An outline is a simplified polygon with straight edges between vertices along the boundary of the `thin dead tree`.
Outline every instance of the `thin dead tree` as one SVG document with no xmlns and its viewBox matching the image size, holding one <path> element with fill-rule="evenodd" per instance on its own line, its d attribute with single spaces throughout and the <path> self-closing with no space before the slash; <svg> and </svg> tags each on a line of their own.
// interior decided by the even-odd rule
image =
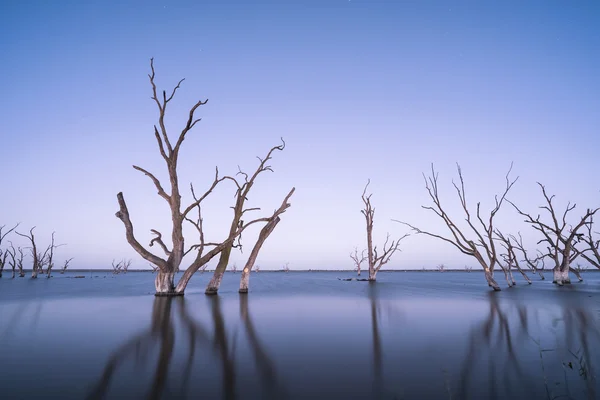
<svg viewBox="0 0 600 400">
<path fill-rule="evenodd" d="M 53 232 L 51 236 L 51 243 L 48 247 L 45 252 L 45 256 L 43 257 L 44 263 L 47 267 L 46 272 L 47 278 L 50 278 L 51 274 L 51 271 L 54 266 L 53 258 L 54 256 L 54 250 L 59 247 L 63 246 L 66 244 L 55 245 L 55 240 L 54 235 L 55 237 L 55 232 Z"/>
<path fill-rule="evenodd" d="M 541 220 L 541 215 L 539 214 L 534 218 L 533 216 L 520 210 L 514 203 L 509 201 L 520 215 L 525 216 L 525 221 L 542 234 L 542 239 L 537 243 L 546 245 L 546 251 L 542 256 L 552 260 L 554 264 L 553 271 L 553 282 L 560 286 L 571 283 L 569 272 L 572 271 L 571 264 L 581 253 L 575 248 L 578 238 L 582 236 L 577 232 L 583 227 L 591 223 L 591 218 L 600 208 L 593 209 L 587 209 L 584 215 L 574 227 L 567 222 L 567 217 L 570 212 L 575 209 L 576 204 L 568 203 L 561 219 L 556 211 L 552 202 L 554 195 L 549 196 L 546 191 L 545 186 L 538 182 L 546 203 L 538 208 L 545 210 L 549 215 L 551 222 L 547 223 Z"/>
<path fill-rule="evenodd" d="M 473 236 L 468 236 L 467 230 L 459 228 L 442 207 L 438 189 L 438 175 L 431 164 L 431 176 L 427 177 L 423 174 L 426 189 L 434 205 L 421 207 L 431 211 L 443 220 L 451 234 L 451 238 L 425 231 L 405 222 L 394 220 L 408 226 L 418 234 L 423 234 L 433 237 L 451 244 L 462 253 L 475 258 L 483 268 L 487 284 L 497 291 L 501 290 L 494 278 L 494 269 L 498 261 L 497 249 L 493 239 L 494 225 L 494 219 L 501 207 L 507 194 L 518 179 L 510 180 L 509 176 L 512 170 L 512 163 L 505 177 L 505 188 L 501 196 L 495 195 L 495 206 L 490 212 L 486 223 L 481 212 L 480 202 L 477 203 L 475 216 L 477 221 L 474 221 L 467 203 L 463 177 L 460 166 L 457 162 L 457 167 L 460 185 L 452 181 L 457 193 L 465 215 L 465 220 Z"/>
<path fill-rule="evenodd" d="M 587 246 L 580 252 L 581 257 L 587 261 L 594 267 L 600 269 L 600 250 L 599 252 L 600 241 L 594 237 L 594 233 L 597 234 L 597 232 L 593 232 L 593 216 L 589 219 L 589 224 L 586 224 L 587 231 L 585 235 L 579 236 L 579 240 Z M 578 265 L 579 272 L 581 271 Z"/>
<path fill-rule="evenodd" d="M 359 256 L 357 247 L 355 247 L 354 252 L 350 253 L 350 257 L 353 261 L 355 266 L 354 270 L 357 271 L 357 275 L 360 276 L 361 274 L 361 264 L 367 260 L 366 251 L 365 249 L 362 250 L 360 256 Z"/>
<path fill-rule="evenodd" d="M 289 262 L 287 262 L 283 265 L 282 270 L 282 271 L 286 272 L 286 273 L 290 271 L 289 264 Z"/>
<path fill-rule="evenodd" d="M 15 271 L 17 263 L 16 258 L 16 251 L 12 243 L 12 242 L 9 241 L 10 248 L 6 250 L 6 251 L 10 257 L 10 260 L 8 261 L 12 271 L 12 277 L 14 280 L 15 276 Z"/>
<path fill-rule="evenodd" d="M 25 272 L 23 266 L 24 255 L 23 250 L 21 247 L 17 247 L 17 250 L 19 254 L 18 258 L 16 260 L 16 266 L 19 272 L 19 277 L 25 277 Z"/>
<path fill-rule="evenodd" d="M 523 258 L 521 261 L 525 262 L 526 266 L 530 268 L 533 272 L 538 274 L 540 276 L 541 280 L 545 280 L 545 276 L 543 274 L 544 267 L 544 263 L 543 256 L 539 256 L 534 259 L 530 258 L 526 249 L 523 243 L 523 239 L 521 234 L 519 231 L 518 236 L 518 240 L 515 236 L 511 235 L 512 240 L 513 244 L 513 248 L 519 250 L 521 253 Z M 542 268 L 538 267 L 539 263 L 542 263 Z"/>
<path fill-rule="evenodd" d="M 234 275 L 237 271 L 237 265 L 238 264 L 234 263 L 231 268 L 233 274 L 234 272 Z"/>
<path fill-rule="evenodd" d="M 0 278 L 2 277 L 2 273 L 6 262 L 7 256 L 9 255 L 9 251 L 7 250 L 2 250 L 1 246 L 3 241 L 7 235 L 14 231 L 19 225 L 19 223 L 17 223 L 14 227 L 8 230 L 9 231 L 2 232 L 6 225 L 4 225 L 0 226 Z"/>
<path fill-rule="evenodd" d="M 505 265 L 500 264 L 505 274 L 506 279 L 510 287 L 516 284 L 515 280 L 512 273 L 512 267 L 516 268 L 529 285 L 532 283 L 530 279 L 523 269 L 522 269 L 515 251 L 515 240 L 513 236 L 508 236 L 504 235 L 496 228 L 495 233 L 502 246 L 503 246 L 506 252 L 500 255 L 504 261 Z"/>
<path fill-rule="evenodd" d="M 395 252 L 400 250 L 399 245 L 402 240 L 410 235 L 406 234 L 396 240 L 389 241 L 390 237 L 389 232 L 386 236 L 386 239 L 384 243 L 382 254 L 378 255 L 377 246 L 373 246 L 373 240 L 372 236 L 375 210 L 372 206 L 371 201 L 372 193 L 368 195 L 366 193 L 371 180 L 369 179 L 364 189 L 361 197 L 364 205 L 364 207 L 361 211 L 365 218 L 367 235 L 367 257 L 369 268 L 369 281 L 376 281 L 376 275 L 383 265 L 387 263 Z"/>
<path fill-rule="evenodd" d="M 42 270 L 43 266 L 43 259 L 37 251 L 37 246 L 35 242 L 35 237 L 33 232 L 35 228 L 35 226 L 30 229 L 29 234 L 22 234 L 16 231 L 14 232 L 18 235 L 26 238 L 30 241 L 31 245 L 30 251 L 33 259 L 32 270 L 32 279 L 37 279 L 38 273 Z"/>
<path fill-rule="evenodd" d="M 279 209 L 274 212 L 273 216 L 263 227 L 260 232 L 257 240 L 242 271 L 240 282 L 239 293 L 248 293 L 250 273 L 255 263 L 261 248 L 266 240 L 270 235 L 280 221 L 279 215 L 283 213 L 290 205 L 288 202 L 295 190 L 293 187 L 282 203 Z M 257 265 L 254 270 L 258 272 L 260 267 Z"/>
<path fill-rule="evenodd" d="M 220 177 L 217 168 L 213 182 L 205 193 L 199 197 L 194 196 L 194 201 L 182 210 L 181 197 L 177 169 L 180 149 L 186 136 L 201 119 L 194 116 L 199 107 L 206 104 L 208 100 L 200 100 L 191 107 L 187 121 L 173 145 L 169 137 L 165 123 L 165 116 L 167 107 L 182 83 L 183 79 L 176 85 L 168 97 L 165 90 L 160 98 L 157 92 L 153 59 L 150 62 L 151 70 L 149 77 L 152 88 L 152 97 L 158 108 L 159 113 L 158 126 L 154 125 L 154 134 L 161 156 L 165 162 L 169 178 L 170 192 L 166 192 L 158 178 L 150 172 L 138 166 L 132 167 L 148 176 L 156 188 L 159 196 L 165 200 L 169 206 L 171 213 L 171 246 L 170 250 L 162 239 L 162 234 L 154 228 L 151 232 L 156 236 L 150 241 L 150 246 L 157 244 L 165 254 L 165 259 L 157 256 L 142 246 L 135 236 L 128 209 L 122 192 L 116 194 L 120 210 L 115 214 L 124 224 L 127 241 L 138 254 L 147 261 L 158 267 L 159 271 L 155 280 L 156 295 L 161 296 L 183 295 L 186 287 L 193 274 L 201 268 L 222 251 L 230 247 L 235 239 L 248 227 L 254 223 L 267 222 L 279 215 L 263 218 L 258 218 L 248 222 L 240 221 L 226 239 L 220 242 L 213 243 L 204 241 L 204 233 L 202 229 L 201 202 L 210 195 L 217 185 L 231 177 Z M 183 221 L 191 222 L 198 230 L 200 242 L 186 249 L 183 233 Z M 191 251 L 196 251 L 195 257 L 175 286 L 175 273 L 179 270 L 184 257 Z M 198 221 L 193 221 L 190 217 L 193 210 L 198 210 Z M 203 251 L 208 247 L 212 247 L 207 253 Z"/>
<path fill-rule="evenodd" d="M 69 264 L 74 258 L 72 256 L 72 258 L 65 260 L 62 269 L 60 270 L 60 274 L 64 274 L 65 273 L 67 269 Z"/>
<path fill-rule="evenodd" d="M 445 272 L 446 270 L 446 268 L 444 264 L 439 264 L 436 268 L 437 271 L 440 272 Z"/>
<path fill-rule="evenodd" d="M 236 185 L 235 200 L 235 205 L 231 207 L 233 210 L 233 217 L 231 222 L 229 234 L 234 235 L 240 224 L 245 213 L 247 212 L 260 210 L 260 208 L 244 208 L 250 191 L 259 175 L 264 172 L 268 171 L 273 172 L 272 168 L 268 163 L 275 151 L 282 151 L 286 148 L 282 137 L 282 144 L 272 147 L 268 152 L 265 159 L 258 157 L 259 164 L 254 172 L 251 176 L 244 172 L 238 167 L 238 172 L 235 177 L 227 176 L 225 178 L 230 180 Z M 239 247 L 241 250 L 241 244 L 239 238 L 236 246 L 232 240 L 220 253 L 218 262 L 212 277 L 207 286 L 205 294 L 215 294 L 217 293 L 225 271 L 229 262 L 231 252 L 234 247 Z M 244 180 L 238 179 L 238 176 Z"/>
</svg>

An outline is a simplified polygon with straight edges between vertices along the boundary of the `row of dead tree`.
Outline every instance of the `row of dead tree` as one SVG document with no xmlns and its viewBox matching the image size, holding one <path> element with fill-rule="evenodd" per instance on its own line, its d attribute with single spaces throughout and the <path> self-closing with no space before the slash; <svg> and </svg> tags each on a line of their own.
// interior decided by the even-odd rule
<svg viewBox="0 0 600 400">
<path fill-rule="evenodd" d="M 5 230 L 6 225 L 0 226 L 0 279 L 3 275 L 3 271 L 7 263 L 11 270 L 13 279 L 18 274 L 19 277 L 25 277 L 25 272 L 23 264 L 26 255 L 29 254 L 33 258 L 32 269 L 32 278 L 37 278 L 39 274 L 46 274 L 47 278 L 50 278 L 52 269 L 54 268 L 54 253 L 55 249 L 66 244 L 55 244 L 55 231 L 51 236 L 51 243 L 42 251 L 41 251 L 34 234 L 35 227 L 31 228 L 28 234 L 19 233 L 16 230 L 20 224 L 16 224 L 12 229 Z M 29 240 L 31 246 L 25 247 L 14 246 L 12 242 L 7 240 L 8 244 L 3 250 L 2 243 L 6 238 L 12 232 Z M 73 257 L 64 261 L 63 265 L 60 271 L 61 274 L 65 272 Z"/>
<path fill-rule="evenodd" d="M 489 213 L 484 214 L 481 209 L 481 203 L 477 201 L 474 212 L 467 202 L 464 180 L 460 166 L 457 164 L 459 182 L 452 182 L 462 207 L 464 223 L 458 226 L 459 217 L 451 216 L 442 204 L 438 188 L 438 176 L 432 164 L 430 177 L 423 175 L 426 189 L 432 204 L 421 207 L 432 212 L 443 221 L 447 231 L 446 235 L 425 231 L 407 222 L 396 220 L 392 220 L 409 227 L 415 233 L 429 236 L 450 244 L 462 253 L 475 258 L 483 269 L 488 285 L 495 290 L 501 290 L 493 275 L 497 266 L 502 271 L 510 288 L 517 283 L 512 272 L 517 270 L 530 285 L 531 281 L 526 272 L 537 273 L 543 280 L 546 261 L 550 263 L 553 274 L 553 282 L 559 285 L 571 283 L 569 272 L 574 273 L 581 282 L 583 280 L 580 273 L 583 269 L 580 265 L 572 266 L 578 258 L 584 260 L 594 267 L 600 269 L 599 234 L 593 230 L 593 218 L 600 208 L 588 209 L 571 224 L 568 215 L 575 210 L 576 204 L 568 203 L 564 211 L 557 210 L 553 203 L 554 195 L 549 195 L 545 186 L 538 182 L 545 202 L 539 208 L 543 212 L 536 215 L 525 212 L 506 197 L 518 178 L 510 179 L 512 164 L 505 177 L 505 188 L 501 195 L 495 195 L 495 205 Z M 359 254 L 357 247 L 350 255 L 355 265 L 355 269 L 360 276 L 361 264 L 367 261 L 369 269 L 369 280 L 376 280 L 376 274 L 399 248 L 399 242 L 410 235 L 407 234 L 392 242 L 388 233 L 381 253 L 378 253 L 372 238 L 374 209 L 371 203 L 371 195 L 366 194 L 368 182 L 362 196 L 364 207 L 361 212 L 365 216 L 367 237 L 367 248 Z M 539 235 L 538 250 L 529 251 L 523 243 L 523 238 L 520 232 L 514 234 L 503 232 L 494 226 L 494 219 L 505 201 L 509 203 Z M 444 268 L 438 268 L 442 273 Z"/>
</svg>

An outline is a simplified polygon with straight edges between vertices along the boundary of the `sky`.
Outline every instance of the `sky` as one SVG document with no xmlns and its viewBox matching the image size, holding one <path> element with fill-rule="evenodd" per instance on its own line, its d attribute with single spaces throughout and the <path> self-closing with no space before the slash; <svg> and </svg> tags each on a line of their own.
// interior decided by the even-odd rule
<svg viewBox="0 0 600 400">
<path fill-rule="evenodd" d="M 168 232 L 170 215 L 164 200 L 158 197 L 151 180 L 131 167 L 136 164 L 154 173 L 166 185 L 169 180 L 152 132 L 158 117 L 149 82 L 150 58 L 154 57 L 158 89 L 170 91 L 181 78 L 186 78 L 167 111 L 167 129 L 174 138 L 185 122 L 190 107 L 198 100 L 210 99 L 197 113 L 202 119 L 185 140 L 178 162 L 183 201 L 190 202 L 189 182 L 199 191 L 212 183 L 215 165 L 224 174 L 255 170 L 259 160 L 284 137 L 286 149 L 273 155 L 273 172 L 261 174 L 251 192 L 248 205 L 262 208 L 257 217 L 272 213 L 292 187 L 296 188 L 290 207 L 260 253 L 258 264 L 264 269 L 279 269 L 287 262 L 291 269 L 353 269 L 350 251 L 367 247 L 361 195 L 368 178 L 375 212 L 374 238 L 380 247 L 388 231 L 393 239 L 410 231 L 391 219 L 402 220 L 438 234 L 448 233 L 442 221 L 421 206 L 430 204 L 422 176 L 434 165 L 439 174 L 440 199 L 457 221 L 463 218 L 451 180 L 456 178 L 456 163 L 461 164 L 470 206 L 481 200 L 484 211 L 493 207 L 494 195 L 503 191 L 505 174 L 513 161 L 512 177 L 520 177 L 508 197 L 526 211 L 536 213 L 543 200 L 537 182 L 544 183 L 560 209 L 569 201 L 577 203 L 574 220 L 589 207 L 600 207 L 597 152 L 600 145 L 600 3 L 596 1 L 368 1 L 364 0 L 276 1 L 52 1 L 7 0 L 0 3 L 0 81 L 3 97 L 0 113 L 0 172 L 1 176 L 0 225 L 20 223 L 21 233 L 35 226 L 40 246 L 47 246 L 53 230 L 62 246 L 56 250 L 57 262 L 74 256 L 70 268 L 109 268 L 113 259 L 132 258 L 132 269 L 149 266 L 126 242 L 124 226 L 114 215 L 118 208 L 116 193 L 123 191 L 139 241 L 145 244 L 151 239 L 150 228 Z M 432 268 L 442 263 L 453 269 L 477 264 L 448 244 L 414 233 L 405 240 L 386 268 Z M 231 220 L 234 188 L 223 184 L 203 206 L 206 240 L 224 240 Z M 497 226 L 507 233 L 522 232 L 532 250 L 538 237 L 507 203 L 497 216 Z M 231 262 L 243 266 L 260 227 L 243 233 L 244 252 L 234 252 Z M 189 244 L 195 239 L 193 230 L 187 230 Z M 12 236 L 13 243 L 24 245 L 20 237 Z"/>
</svg>

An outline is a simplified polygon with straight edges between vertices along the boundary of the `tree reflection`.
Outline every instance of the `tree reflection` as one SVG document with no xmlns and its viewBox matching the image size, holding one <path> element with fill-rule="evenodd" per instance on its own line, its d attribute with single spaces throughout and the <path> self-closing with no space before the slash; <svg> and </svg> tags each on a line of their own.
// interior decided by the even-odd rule
<svg viewBox="0 0 600 400">
<path fill-rule="evenodd" d="M 506 398 L 536 398 L 545 392 L 547 398 L 582 399 L 595 399 L 597 390 L 592 360 L 592 349 L 600 344 L 600 335 L 593 314 L 579 305 L 563 303 L 562 314 L 554 314 L 554 310 L 542 310 L 544 318 L 540 318 L 540 309 L 534 308 L 537 318 L 530 320 L 527 313 L 532 310 L 532 305 L 524 302 L 513 302 L 501 305 L 497 293 L 492 292 L 488 293 L 489 312 L 485 319 L 473 329 L 468 337 L 468 349 L 460 371 L 455 398 L 463 399 L 487 397 L 491 399 Z M 545 337 L 545 342 L 554 339 L 556 347 L 542 346 L 542 338 L 535 340 L 532 329 Z M 561 329 L 550 331 L 546 325 L 550 320 L 556 326 L 562 321 Z M 577 380 L 572 374 L 568 374 L 569 370 L 578 371 L 580 376 Z M 539 363 L 532 363 L 536 354 Z M 484 388 L 488 393 L 479 392 Z"/>
<path fill-rule="evenodd" d="M 195 362 L 202 361 L 200 357 L 211 353 L 220 361 L 222 398 L 229 400 L 238 399 L 243 391 L 237 387 L 236 364 L 235 350 L 237 334 L 230 341 L 221 307 L 221 300 L 217 295 L 207 299 L 210 303 L 212 324 L 204 324 L 194 319 L 188 309 L 186 299 L 181 297 L 155 297 L 152 312 L 150 327 L 130 339 L 115 350 L 110 356 L 105 366 L 101 377 L 89 393 L 87 399 L 101 399 L 106 398 L 120 371 L 124 370 L 124 365 L 133 361 L 136 367 L 149 364 L 153 366 L 153 375 L 143 398 L 154 399 L 173 397 L 184 398 L 193 388 L 189 387 L 193 380 L 202 377 L 206 371 L 194 371 Z M 260 377 L 261 389 L 265 394 L 264 398 L 283 398 L 284 389 L 277 378 L 276 369 L 259 338 L 249 313 L 247 296 L 240 296 L 240 320 Z M 175 356 L 175 346 L 180 343 L 186 347 L 182 350 L 186 361 L 181 364 Z M 139 370 L 131 377 L 136 380 L 145 378 Z M 181 382 L 178 388 L 173 387 L 174 377 L 178 377 Z"/>
</svg>

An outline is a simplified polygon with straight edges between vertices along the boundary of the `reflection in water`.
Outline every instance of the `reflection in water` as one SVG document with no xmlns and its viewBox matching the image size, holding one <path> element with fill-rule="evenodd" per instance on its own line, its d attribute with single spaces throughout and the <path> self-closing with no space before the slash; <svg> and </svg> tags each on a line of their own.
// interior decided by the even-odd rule
<svg viewBox="0 0 600 400">
<path fill-rule="evenodd" d="M 193 368 L 199 352 L 198 348 L 208 349 L 221 363 L 221 372 L 222 398 L 229 400 L 237 399 L 240 395 L 237 391 L 235 347 L 237 335 L 233 335 L 233 341 L 229 341 L 225 322 L 221 308 L 220 298 L 212 295 L 208 300 L 210 304 L 213 331 L 212 336 L 206 326 L 193 318 L 188 309 L 186 299 L 181 297 L 155 297 L 153 306 L 151 325 L 147 330 L 133 337 L 113 352 L 105 366 L 101 377 L 88 395 L 87 399 L 100 399 L 107 398 L 113 381 L 118 374 L 119 367 L 132 360 L 136 366 L 142 363 L 148 364 L 157 351 L 158 356 L 154 365 L 154 372 L 144 398 L 154 399 L 165 398 L 185 398 L 190 390 Z M 263 398 L 285 398 L 285 392 L 277 377 L 275 366 L 269 357 L 256 332 L 249 313 L 247 296 L 239 296 L 240 306 L 240 318 L 258 370 L 264 394 Z M 183 353 L 187 359 L 180 370 L 170 367 L 174 364 L 175 344 L 180 342 L 188 344 Z M 170 386 L 174 380 L 173 375 L 181 378 L 181 386 L 177 389 Z M 176 337 L 176 328 L 180 325 L 187 338 Z M 193 393 L 193 398 L 203 393 Z"/>
<path fill-rule="evenodd" d="M 591 340 L 596 346 L 600 345 L 600 332 L 592 314 L 578 304 L 564 303 L 562 309 L 553 310 L 541 317 L 537 311 L 534 320 L 538 338 L 534 336 L 528 314 L 528 307 L 523 303 L 510 303 L 502 307 L 496 292 L 490 292 L 488 297 L 489 305 L 489 313 L 485 319 L 473 329 L 468 339 L 468 348 L 460 373 L 455 398 L 464 399 L 476 399 L 484 397 L 492 399 L 537 398 L 596 399 L 597 384 L 592 363 Z M 531 355 L 538 355 L 537 368 L 531 363 L 532 359 Z M 549 329 L 548 325 L 553 325 L 555 329 Z"/>
</svg>

